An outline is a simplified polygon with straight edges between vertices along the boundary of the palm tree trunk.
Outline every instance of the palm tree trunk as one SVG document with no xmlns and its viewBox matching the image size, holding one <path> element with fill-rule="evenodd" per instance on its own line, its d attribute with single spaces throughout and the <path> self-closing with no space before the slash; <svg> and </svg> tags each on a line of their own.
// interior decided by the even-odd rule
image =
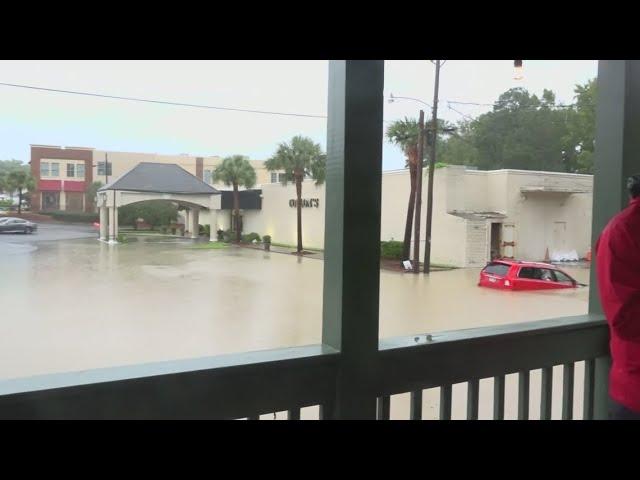
<svg viewBox="0 0 640 480">
<path fill-rule="evenodd" d="M 21 212 L 22 194 L 22 188 L 19 188 L 18 190 L 19 194 L 19 198 L 18 213 L 20 216 Z"/>
<path fill-rule="evenodd" d="M 235 219 L 236 239 L 236 243 L 240 243 L 241 237 L 240 227 L 239 208 L 239 197 L 238 184 L 234 182 L 233 186 L 234 198 L 234 213 Z"/>
<path fill-rule="evenodd" d="M 302 203 L 302 194 L 301 196 L 302 188 L 302 180 L 301 176 L 296 175 L 295 181 L 296 181 L 297 207 L 297 252 L 300 253 L 303 251 L 302 242 L 302 229 L 301 225 L 302 219 L 301 215 Z"/>
<path fill-rule="evenodd" d="M 415 203 L 416 187 L 416 166 L 412 163 L 409 164 L 410 178 L 410 192 L 407 212 L 403 248 L 403 255 L 402 260 L 407 260 L 410 256 L 410 247 L 413 225 Z"/>
</svg>

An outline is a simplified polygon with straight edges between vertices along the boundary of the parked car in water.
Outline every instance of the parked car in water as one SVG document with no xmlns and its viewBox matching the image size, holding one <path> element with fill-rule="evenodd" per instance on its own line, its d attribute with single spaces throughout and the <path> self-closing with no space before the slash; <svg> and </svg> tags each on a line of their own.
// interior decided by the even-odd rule
<svg viewBox="0 0 640 480">
<path fill-rule="evenodd" d="M 493 260 L 480 273 L 478 286 L 509 290 L 539 290 L 573 288 L 584 286 L 569 275 L 552 264 L 511 260 Z"/>
<path fill-rule="evenodd" d="M 0 220 L 0 233 L 32 233 L 37 230 L 38 226 L 34 223 L 23 219 L 11 217 L 2 217 Z"/>
</svg>

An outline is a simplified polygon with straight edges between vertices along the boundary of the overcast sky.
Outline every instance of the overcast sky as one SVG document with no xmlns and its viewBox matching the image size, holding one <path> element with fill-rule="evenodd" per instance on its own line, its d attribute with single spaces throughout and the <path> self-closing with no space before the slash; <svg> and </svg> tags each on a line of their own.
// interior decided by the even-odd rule
<svg viewBox="0 0 640 480">
<path fill-rule="evenodd" d="M 267 159 L 275 150 L 278 143 L 298 134 L 309 136 L 326 148 L 326 119 L 291 117 L 148 104 L 0 86 L 0 159 L 16 159 L 29 161 L 29 144 L 81 146 L 120 151 L 223 156 L 239 153 L 260 160 Z M 324 61 L 0 61 L 0 82 L 114 95 L 237 108 L 320 115 L 326 115 L 328 62 Z M 455 123 L 464 115 L 474 116 L 487 111 L 488 107 L 451 104 L 459 113 L 449 109 L 447 101 L 493 103 L 503 91 L 520 85 L 536 95 L 546 88 L 555 91 L 559 103 L 572 103 L 574 84 L 586 82 L 597 75 L 597 61 L 524 61 L 524 80 L 513 80 L 513 61 L 450 60 L 441 69 L 439 116 Z M 413 61 L 387 61 L 385 65 L 385 99 L 391 95 L 417 98 L 432 104 L 434 67 L 428 60 Z M 390 104 L 385 101 L 385 121 L 416 115 L 421 104 L 403 99 Z M 404 167 L 403 155 L 397 147 L 384 144 L 384 170 Z"/>
</svg>

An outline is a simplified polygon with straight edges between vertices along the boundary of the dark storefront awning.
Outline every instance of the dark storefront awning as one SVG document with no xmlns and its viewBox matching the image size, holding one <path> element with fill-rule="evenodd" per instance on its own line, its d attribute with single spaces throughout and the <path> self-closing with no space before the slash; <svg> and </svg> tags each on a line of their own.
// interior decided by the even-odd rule
<svg viewBox="0 0 640 480">
<path fill-rule="evenodd" d="M 245 190 L 239 191 L 239 208 L 243 210 L 261 210 L 262 202 L 262 196 L 261 198 L 262 190 L 260 189 L 254 189 L 252 190 Z M 221 191 L 222 195 L 221 200 L 221 210 L 229 210 L 233 209 L 233 191 Z"/>
</svg>

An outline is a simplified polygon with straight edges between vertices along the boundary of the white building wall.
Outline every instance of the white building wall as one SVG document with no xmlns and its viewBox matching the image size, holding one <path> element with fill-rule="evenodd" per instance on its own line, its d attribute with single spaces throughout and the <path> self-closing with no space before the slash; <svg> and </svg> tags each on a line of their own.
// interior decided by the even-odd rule
<svg viewBox="0 0 640 480">
<path fill-rule="evenodd" d="M 485 172 L 468 170 L 458 167 L 447 167 L 434 171 L 434 201 L 432 235 L 432 262 L 463 267 L 482 266 L 489 258 L 490 222 L 501 222 L 515 225 L 514 233 L 516 244 L 514 257 L 527 260 L 542 260 L 548 247 L 552 252 L 554 235 L 554 223 L 566 222 L 565 242 L 567 249 L 576 250 L 582 258 L 590 247 L 591 223 L 592 177 L 585 175 L 507 170 Z M 244 233 L 255 232 L 261 235 L 270 234 L 273 242 L 296 245 L 296 208 L 288 205 L 295 197 L 295 185 L 267 184 L 262 186 L 262 211 L 244 211 Z M 382 184 L 381 240 L 403 241 L 410 184 L 408 169 L 383 172 Z M 325 186 L 316 187 L 313 181 L 304 181 L 302 199 L 319 199 L 318 207 L 302 208 L 303 245 L 308 248 L 324 248 Z M 545 193 L 522 195 L 521 187 L 538 185 L 586 190 L 590 193 L 559 194 Z M 447 213 L 453 210 L 472 212 L 495 212 L 505 215 L 505 219 L 471 220 Z M 426 169 L 423 181 L 420 259 L 423 255 L 428 187 Z M 223 211 L 218 217 L 218 228 L 229 229 L 229 211 Z M 207 214 L 203 211 L 201 223 L 207 223 Z"/>
<path fill-rule="evenodd" d="M 272 237 L 272 242 L 293 245 L 297 245 L 297 235 L 296 206 L 290 206 L 290 201 L 296 198 L 295 184 L 291 183 L 285 186 L 279 183 L 262 185 L 262 210 L 247 210 L 243 212 L 243 229 L 245 233 L 255 232 L 262 236 L 267 234 Z M 322 249 L 324 244 L 325 192 L 325 186 L 316 186 L 314 180 L 303 181 L 302 190 L 302 199 L 318 199 L 318 207 L 302 207 L 302 238 L 304 247 Z"/>
</svg>

